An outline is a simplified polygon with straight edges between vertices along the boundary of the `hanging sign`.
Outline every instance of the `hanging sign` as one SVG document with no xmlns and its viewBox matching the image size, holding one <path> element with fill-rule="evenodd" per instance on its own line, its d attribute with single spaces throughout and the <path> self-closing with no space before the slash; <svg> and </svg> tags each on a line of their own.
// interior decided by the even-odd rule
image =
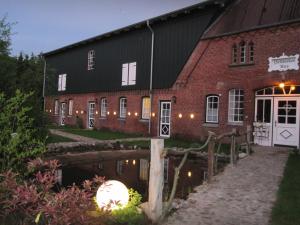
<svg viewBox="0 0 300 225">
<path fill-rule="evenodd" d="M 269 57 L 269 65 L 268 72 L 277 71 L 297 70 L 299 70 L 299 54 L 288 56 L 283 53 L 282 56 L 278 57 Z"/>
</svg>

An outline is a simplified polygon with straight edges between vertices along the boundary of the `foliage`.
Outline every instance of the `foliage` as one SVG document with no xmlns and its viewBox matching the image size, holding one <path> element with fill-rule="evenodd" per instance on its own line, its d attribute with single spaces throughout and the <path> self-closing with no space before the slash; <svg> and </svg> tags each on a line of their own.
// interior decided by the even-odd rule
<svg viewBox="0 0 300 225">
<path fill-rule="evenodd" d="M 121 208 L 117 210 L 112 211 L 112 215 L 113 217 L 112 221 L 116 224 L 125 225 L 139 225 L 143 224 L 144 218 L 144 217 L 141 211 L 138 207 L 141 203 L 142 196 L 136 191 L 132 190 L 134 189 L 129 189 L 129 200 L 128 205 L 123 208 Z"/>
<path fill-rule="evenodd" d="M 13 24 L 7 22 L 6 20 L 6 16 L 1 19 L 0 20 L 0 55 L 9 55 L 10 50 L 9 48 L 11 44 L 11 29 Z"/>
<path fill-rule="evenodd" d="M 7 99 L 4 94 L 0 94 L 0 109 L 1 107 L 0 116 L 0 172 L 11 168 L 15 171 L 25 171 L 24 168 L 28 159 L 32 159 L 44 152 L 45 148 L 43 142 L 36 138 L 38 132 L 33 126 L 34 120 L 27 115 L 31 112 L 31 107 L 26 106 L 26 100 L 33 94 L 23 94 L 18 90 L 17 90 L 14 97 Z"/>
<path fill-rule="evenodd" d="M 100 177 L 96 177 L 91 181 L 85 181 L 82 185 L 82 189 L 74 185 L 68 188 L 64 188 L 56 192 L 52 191 L 56 183 L 56 172 L 60 165 L 57 160 L 45 162 L 40 159 L 36 159 L 28 164 L 28 170 L 31 171 L 31 175 L 26 181 L 22 180 L 18 183 L 18 174 L 10 170 L 2 174 L 0 178 L 0 210 L 2 218 L 2 223 L 7 224 L 53 224 L 57 225 L 76 224 L 103 224 L 101 218 L 104 214 L 92 217 L 89 212 L 96 209 L 93 200 L 93 196 L 95 192 L 95 188 L 105 181 Z"/>
<path fill-rule="evenodd" d="M 271 225 L 291 225 L 300 224 L 300 165 L 300 155 L 294 153 L 290 155 L 285 168 L 284 175 L 283 179 L 280 185 L 277 195 L 277 200 L 273 209 L 272 210 L 272 214 Z"/>
</svg>

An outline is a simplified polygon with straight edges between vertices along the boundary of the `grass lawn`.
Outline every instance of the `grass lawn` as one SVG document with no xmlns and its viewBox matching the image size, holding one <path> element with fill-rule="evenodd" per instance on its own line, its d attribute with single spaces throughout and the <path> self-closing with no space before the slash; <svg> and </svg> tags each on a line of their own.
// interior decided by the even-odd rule
<svg viewBox="0 0 300 225">
<path fill-rule="evenodd" d="M 290 154 L 284 173 L 284 176 L 279 188 L 277 195 L 277 200 L 275 205 L 272 211 L 272 219 L 271 225 L 300 225 L 300 155 Z"/>
<path fill-rule="evenodd" d="M 141 135 L 137 134 L 128 134 L 120 132 L 109 131 L 103 130 L 88 130 L 73 128 L 65 127 L 61 128 L 61 126 L 59 129 L 66 132 L 74 134 L 79 135 L 86 137 L 93 138 L 101 140 L 110 140 L 126 138 L 141 137 Z"/>
<path fill-rule="evenodd" d="M 74 140 L 64 137 L 57 135 L 50 134 L 46 141 L 46 144 L 54 143 L 67 142 L 75 142 Z"/>
</svg>

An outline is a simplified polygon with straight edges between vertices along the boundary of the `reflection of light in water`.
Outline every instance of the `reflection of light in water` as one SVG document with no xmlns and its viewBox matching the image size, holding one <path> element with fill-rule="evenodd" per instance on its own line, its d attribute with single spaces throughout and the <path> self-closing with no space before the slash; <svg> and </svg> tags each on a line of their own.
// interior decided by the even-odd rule
<svg viewBox="0 0 300 225">
<path fill-rule="evenodd" d="M 132 164 L 135 165 L 136 163 L 136 159 L 135 161 L 134 159 Z"/>
<path fill-rule="evenodd" d="M 191 177 L 192 176 L 192 172 L 190 171 L 188 171 L 188 177 Z"/>
<path fill-rule="evenodd" d="M 99 208 L 106 210 L 113 210 L 124 206 L 127 205 L 129 198 L 128 190 L 126 186 L 122 183 L 118 181 L 114 180 L 109 180 L 102 184 L 99 188 L 96 195 L 96 201 Z"/>
</svg>

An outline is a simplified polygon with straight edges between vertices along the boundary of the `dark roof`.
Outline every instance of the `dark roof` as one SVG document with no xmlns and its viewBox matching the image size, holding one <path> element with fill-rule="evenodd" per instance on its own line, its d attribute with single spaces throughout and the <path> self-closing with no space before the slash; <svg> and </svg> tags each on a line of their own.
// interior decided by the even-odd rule
<svg viewBox="0 0 300 225">
<path fill-rule="evenodd" d="M 44 53 L 43 55 L 46 56 L 54 54 L 79 46 L 96 41 L 102 39 L 110 37 L 114 35 L 117 35 L 121 33 L 127 32 L 134 29 L 138 29 L 142 27 L 147 25 L 147 20 L 151 24 L 155 23 L 159 21 L 166 20 L 170 18 L 173 18 L 181 14 L 185 14 L 198 9 L 202 9 L 209 5 L 214 4 L 224 5 L 232 0 L 205 0 L 203 2 L 186 7 L 179 10 L 173 11 L 169 13 L 158 16 L 138 23 L 109 32 L 100 35 L 87 39 L 81 41 L 70 45 L 68 45 L 58 49 Z"/>
<path fill-rule="evenodd" d="M 220 17 L 210 29 L 203 35 L 203 39 L 232 34 L 260 28 L 265 27 L 273 26 L 298 21 L 300 21 L 300 0 L 235 0 Z"/>
</svg>

